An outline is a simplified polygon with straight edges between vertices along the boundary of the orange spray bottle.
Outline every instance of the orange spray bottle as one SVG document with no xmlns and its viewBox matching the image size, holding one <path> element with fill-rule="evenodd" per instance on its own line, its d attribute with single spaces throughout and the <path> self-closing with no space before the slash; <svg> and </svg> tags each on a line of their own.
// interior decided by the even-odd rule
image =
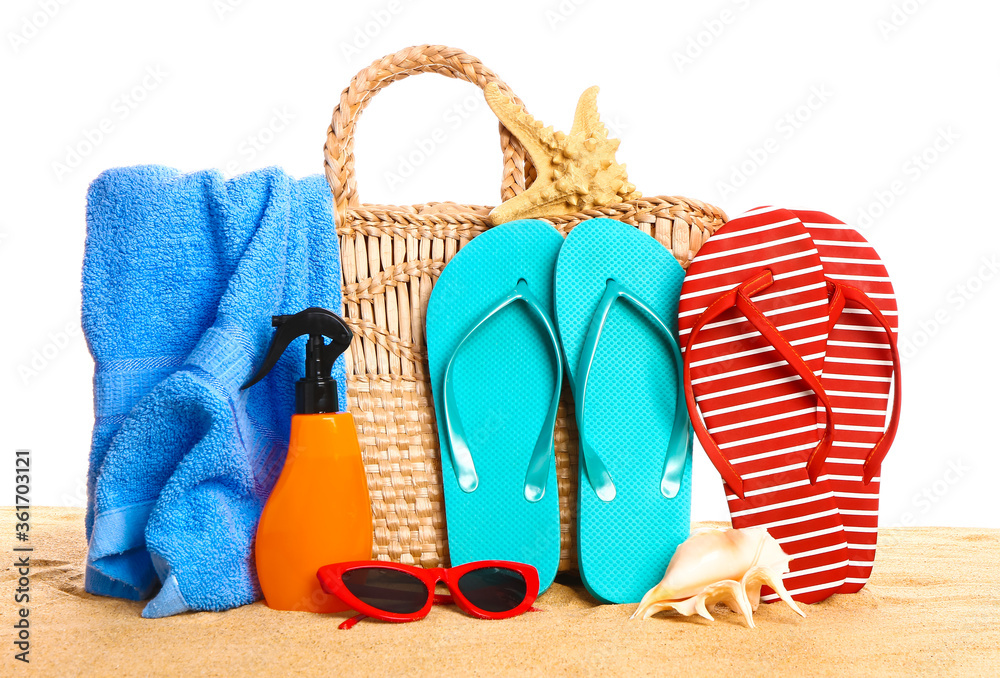
<svg viewBox="0 0 1000 678">
<path fill-rule="evenodd" d="M 313 307 L 291 316 L 273 316 L 272 323 L 277 329 L 262 365 L 243 388 L 248 388 L 262 379 L 274 366 L 291 341 L 306 334 L 306 376 L 296 383 L 296 413 L 292 418 L 289 444 L 285 465 L 265 505 L 257 528 L 255 551 L 258 578 L 267 604 L 273 609 L 321 612 L 334 612 L 349 609 L 339 599 L 322 591 L 316 573 L 321 566 L 338 562 L 370 559 L 372 546 L 372 518 L 365 472 L 352 414 L 339 411 L 338 385 L 331 375 L 334 360 L 349 347 L 353 334 L 342 318 L 327 310 Z"/>
</svg>

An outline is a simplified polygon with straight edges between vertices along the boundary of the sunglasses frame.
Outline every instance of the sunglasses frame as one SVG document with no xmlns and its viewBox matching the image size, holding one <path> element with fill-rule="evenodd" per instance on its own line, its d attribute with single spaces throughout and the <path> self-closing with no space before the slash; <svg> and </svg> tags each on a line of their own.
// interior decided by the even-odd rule
<svg viewBox="0 0 1000 678">
<path fill-rule="evenodd" d="M 324 591 L 335 596 L 354 610 L 368 617 L 391 622 L 407 622 L 425 618 L 436 601 L 442 597 L 434 592 L 438 583 L 443 583 L 450 591 L 453 602 L 466 613 L 479 619 L 503 619 L 517 616 L 530 610 L 538 595 L 539 581 L 536 568 L 528 564 L 497 560 L 471 562 L 451 568 L 424 568 L 384 561 L 354 561 L 327 565 L 318 569 L 317 576 Z M 421 609 L 413 613 L 396 613 L 384 611 L 367 604 L 353 595 L 343 582 L 342 575 L 349 571 L 368 568 L 393 570 L 411 575 L 423 583 L 428 591 L 427 600 Z M 491 612 L 477 607 L 467 599 L 458 586 L 460 578 L 469 572 L 490 567 L 508 569 L 516 572 L 524 578 L 526 589 L 524 600 L 512 610 L 501 612 Z"/>
</svg>

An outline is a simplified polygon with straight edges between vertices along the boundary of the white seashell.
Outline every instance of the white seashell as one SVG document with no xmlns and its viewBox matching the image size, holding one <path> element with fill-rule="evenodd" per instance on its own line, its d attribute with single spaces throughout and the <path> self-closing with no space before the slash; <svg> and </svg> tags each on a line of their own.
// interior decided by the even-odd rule
<svg viewBox="0 0 1000 678">
<path fill-rule="evenodd" d="M 641 613 L 641 618 L 645 619 L 661 611 L 672 609 L 687 617 L 696 613 L 710 621 L 714 621 L 707 607 L 719 604 L 724 604 L 744 616 L 750 626 L 753 626 L 752 617 L 749 602 L 745 601 L 745 596 L 741 583 L 734 580 L 723 580 L 704 587 L 697 595 L 681 600 L 664 600 L 657 602 L 650 602 L 644 607 L 640 607 L 632 617 L 633 619 Z"/>
<path fill-rule="evenodd" d="M 662 610 L 672 609 L 686 616 L 696 613 L 711 621 L 715 621 L 708 610 L 711 606 L 722 604 L 743 615 L 749 627 L 754 628 L 752 613 L 759 606 L 761 586 L 770 586 L 780 598 L 801 616 L 806 615 L 791 598 L 782 582 L 782 576 L 789 572 L 790 557 L 782 550 L 780 544 L 762 528 L 732 529 L 707 528 L 696 532 L 678 547 L 667 568 L 663 580 L 644 596 L 632 618 L 645 619 Z"/>
</svg>

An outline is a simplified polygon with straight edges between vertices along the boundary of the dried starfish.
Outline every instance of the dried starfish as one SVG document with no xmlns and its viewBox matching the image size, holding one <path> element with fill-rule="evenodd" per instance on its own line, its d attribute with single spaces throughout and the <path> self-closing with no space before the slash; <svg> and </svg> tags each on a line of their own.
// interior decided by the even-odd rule
<svg viewBox="0 0 1000 678">
<path fill-rule="evenodd" d="M 568 134 L 546 127 L 509 98 L 496 83 L 490 83 L 484 90 L 488 104 L 503 124 L 524 146 L 537 172 L 536 179 L 527 190 L 495 208 L 490 214 L 492 223 L 498 224 L 517 219 L 554 216 L 640 198 L 640 194 L 628 180 L 625 166 L 617 163 L 614 155 L 621 141 L 608 137 L 608 130 L 600 120 L 596 104 L 597 86 L 588 89 L 580 96 L 571 130 Z"/>
</svg>

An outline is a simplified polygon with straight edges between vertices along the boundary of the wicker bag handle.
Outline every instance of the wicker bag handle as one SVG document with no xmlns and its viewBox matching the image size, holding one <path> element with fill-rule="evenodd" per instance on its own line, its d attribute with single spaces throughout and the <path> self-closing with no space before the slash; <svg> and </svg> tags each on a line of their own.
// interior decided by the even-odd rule
<svg viewBox="0 0 1000 678">
<path fill-rule="evenodd" d="M 376 61 L 358 73 L 341 95 L 340 102 L 334 110 L 324 149 L 326 175 L 334 198 L 335 212 L 338 225 L 344 225 L 347 208 L 360 206 L 356 185 L 354 151 L 355 128 L 358 117 L 376 93 L 391 83 L 419 73 L 436 73 L 470 82 L 483 89 L 491 82 L 495 82 L 519 104 L 521 103 L 506 84 L 474 57 L 459 49 L 433 45 L 423 45 L 407 48 Z M 500 124 L 500 138 L 504 164 L 501 191 L 501 203 L 525 190 L 525 172 L 531 173 L 530 161 L 520 143 Z"/>
</svg>

